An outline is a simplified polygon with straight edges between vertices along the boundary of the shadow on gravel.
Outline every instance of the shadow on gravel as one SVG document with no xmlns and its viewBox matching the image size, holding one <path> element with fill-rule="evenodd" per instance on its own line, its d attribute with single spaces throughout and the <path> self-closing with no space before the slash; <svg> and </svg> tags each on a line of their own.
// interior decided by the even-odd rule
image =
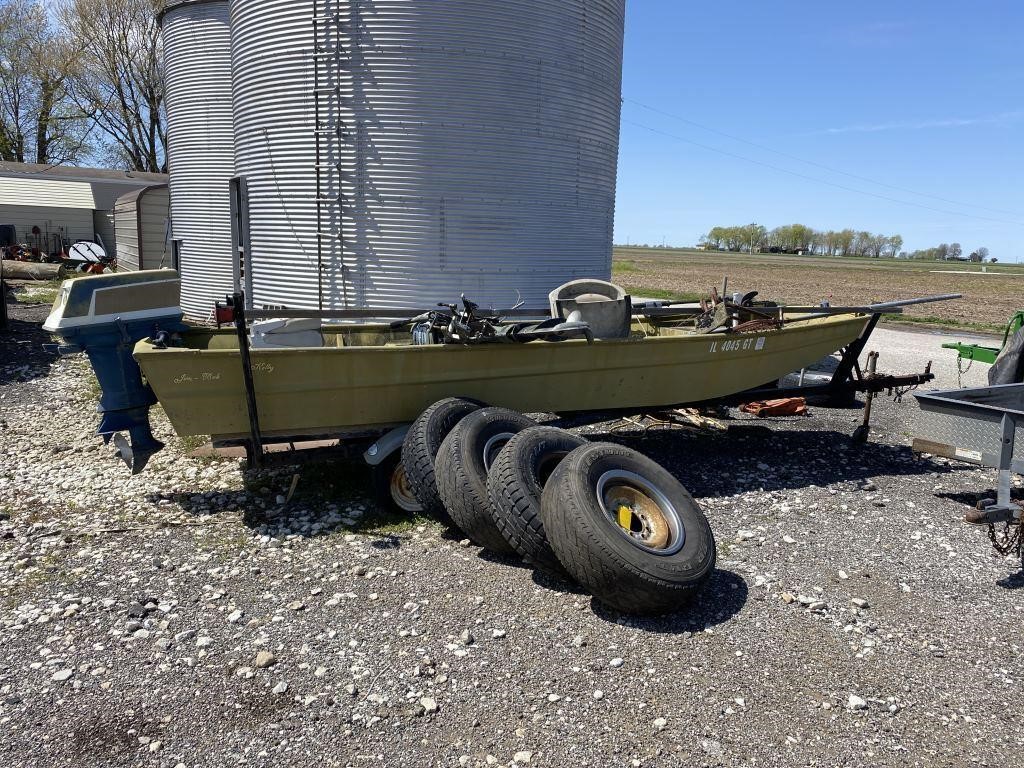
<svg viewBox="0 0 1024 768">
<path fill-rule="evenodd" d="M 1013 590 L 1024 589 L 1024 563 L 1022 563 L 1022 570 L 1015 574 L 1010 575 L 997 581 L 996 584 L 1001 587 L 1008 590 Z"/>
<path fill-rule="evenodd" d="M 989 499 L 993 500 L 997 498 L 997 493 L 996 489 L 986 489 L 988 490 L 972 491 L 944 492 L 936 493 L 937 497 L 942 498 L 974 508 L 981 501 L 985 499 Z M 1024 488 L 1013 488 L 1011 491 L 1011 500 L 1019 502 L 1024 501 Z M 970 467 L 967 471 L 974 471 L 975 467 Z"/>
<path fill-rule="evenodd" d="M 1008 590 L 1013 590 L 1024 589 L 1024 563 L 1022 563 L 1022 570 L 1019 572 L 1006 577 L 997 581 L 996 584 L 1001 587 Z"/>
<path fill-rule="evenodd" d="M 587 595 L 588 593 L 576 583 L 551 576 L 542 572 L 534 570 L 531 577 L 534 583 L 543 588 L 560 593 L 571 595 Z M 529 568 L 524 562 L 522 567 Z"/>
<path fill-rule="evenodd" d="M 589 435 L 593 439 L 621 444 L 637 450 L 666 467 L 696 496 L 710 497 L 731 495 L 760 489 L 771 491 L 864 480 L 881 475 L 894 477 L 923 475 L 941 471 L 941 467 L 917 457 L 909 447 L 876 443 L 854 445 L 847 434 L 830 429 L 790 429 L 775 421 L 778 428 L 741 422 L 731 424 L 727 433 L 691 433 L 678 431 L 620 432 Z"/>
<path fill-rule="evenodd" d="M 478 554 L 480 559 L 488 562 L 517 568 L 526 569 L 531 568 L 517 555 L 508 555 L 495 553 L 485 549 L 479 549 Z M 455 534 L 460 534 L 456 529 Z"/>
<path fill-rule="evenodd" d="M 6 330 L 0 330 L 0 386 L 42 378 L 48 375 L 51 366 L 58 358 L 58 354 L 44 351 L 43 345 L 53 342 L 52 336 L 41 329 L 41 324 L 46 316 L 46 309 L 34 308 L 24 309 L 15 304 L 8 307 L 11 316 Z"/>
<path fill-rule="evenodd" d="M 726 622 L 741 611 L 748 598 L 748 589 L 745 581 L 738 575 L 730 571 L 717 569 L 712 575 L 704 590 L 685 608 L 678 613 L 659 617 L 645 618 L 629 617 L 609 609 L 592 597 L 592 609 L 597 617 L 612 623 L 616 623 L 653 633 L 668 634 L 696 633 Z"/>
</svg>

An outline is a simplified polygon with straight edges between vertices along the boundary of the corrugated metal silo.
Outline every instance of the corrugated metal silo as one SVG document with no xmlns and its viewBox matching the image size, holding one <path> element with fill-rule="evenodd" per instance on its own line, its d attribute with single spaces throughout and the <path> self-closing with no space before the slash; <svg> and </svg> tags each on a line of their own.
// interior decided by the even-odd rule
<svg viewBox="0 0 1024 768">
<path fill-rule="evenodd" d="M 465 292 L 474 300 L 497 307 L 512 305 L 519 292 L 530 306 L 546 306 L 550 289 L 578 277 L 608 278 L 610 270 L 619 124 L 624 0 L 231 0 L 236 170 L 246 182 L 253 304 L 309 308 L 430 306 Z"/>
<path fill-rule="evenodd" d="M 168 159 L 173 239 L 180 241 L 181 301 L 186 314 L 199 319 L 208 319 L 214 303 L 232 291 L 236 281 L 232 248 L 229 187 L 234 167 L 232 122 L 229 14 L 227 0 L 167 0 L 162 18 L 168 133 Z"/>
</svg>

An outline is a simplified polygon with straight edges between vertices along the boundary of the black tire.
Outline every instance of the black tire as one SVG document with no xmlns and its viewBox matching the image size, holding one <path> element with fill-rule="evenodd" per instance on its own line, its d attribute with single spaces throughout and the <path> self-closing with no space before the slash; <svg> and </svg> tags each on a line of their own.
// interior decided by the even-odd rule
<svg viewBox="0 0 1024 768">
<path fill-rule="evenodd" d="M 495 523 L 504 538 L 527 563 L 546 574 L 562 579 L 571 579 L 547 541 L 541 515 L 541 498 L 544 486 L 559 462 L 575 449 L 587 444 L 586 440 L 561 429 L 544 426 L 536 426 L 525 430 L 513 437 L 501 452 L 488 473 L 487 490 Z"/>
<path fill-rule="evenodd" d="M 487 480 L 488 470 L 504 444 L 502 436 L 510 437 L 535 425 L 533 421 L 521 414 L 509 409 L 489 407 L 478 410 L 462 419 L 448 435 L 438 451 L 435 467 L 435 476 L 439 493 L 452 520 L 474 543 L 500 554 L 515 554 L 515 550 L 503 537 L 494 520 L 487 492 Z"/>
<path fill-rule="evenodd" d="M 413 422 L 403 442 L 402 459 L 410 489 L 423 508 L 425 513 L 437 519 L 448 522 L 448 515 L 437 488 L 434 466 L 437 453 L 443 441 L 461 419 L 482 407 L 482 403 L 466 398 L 448 398 L 432 404 Z"/>
<path fill-rule="evenodd" d="M 714 537 L 705 515 L 686 489 L 666 470 L 636 451 L 618 445 L 595 443 L 576 449 L 561 462 L 549 480 L 542 495 L 542 518 L 549 542 L 565 569 L 600 601 L 625 614 L 656 615 L 680 610 L 699 591 L 714 570 L 716 553 Z M 605 497 L 619 506 L 619 515 L 625 514 L 634 533 L 628 533 L 605 509 Z"/>
<path fill-rule="evenodd" d="M 373 491 L 378 508 L 384 511 L 410 515 L 415 515 L 422 512 L 423 508 L 409 486 L 408 477 L 401 459 L 401 451 L 396 451 L 372 468 Z"/>
</svg>

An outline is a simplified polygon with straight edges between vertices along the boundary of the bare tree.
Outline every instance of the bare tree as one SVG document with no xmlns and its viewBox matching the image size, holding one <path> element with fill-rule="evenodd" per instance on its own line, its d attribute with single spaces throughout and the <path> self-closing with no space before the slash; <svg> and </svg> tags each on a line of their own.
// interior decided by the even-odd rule
<svg viewBox="0 0 1024 768">
<path fill-rule="evenodd" d="M 59 0 L 59 14 L 70 40 L 74 40 L 80 65 L 70 82 L 70 92 L 77 105 L 104 137 L 109 161 L 128 170 L 159 172 L 166 170 L 166 131 L 163 113 L 164 90 L 161 63 L 160 38 L 156 15 L 162 6 L 162 0 Z"/>
<path fill-rule="evenodd" d="M 18 162 L 59 163 L 76 162 L 89 152 L 85 142 L 89 130 L 81 114 L 69 100 L 66 88 L 74 63 L 42 4 L 33 0 L 0 0 L 0 158 Z"/>
<path fill-rule="evenodd" d="M 32 94 L 31 58 L 28 54 L 28 44 L 32 37 L 32 29 L 38 21 L 35 7 L 31 3 L 11 1 L 0 6 L 0 159 L 21 162 L 25 161 L 31 122 L 30 118 Z"/>
</svg>

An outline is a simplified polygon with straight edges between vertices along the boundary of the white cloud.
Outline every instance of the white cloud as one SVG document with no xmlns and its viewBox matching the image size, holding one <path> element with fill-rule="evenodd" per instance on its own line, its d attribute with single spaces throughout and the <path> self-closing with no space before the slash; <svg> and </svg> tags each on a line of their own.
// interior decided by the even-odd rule
<svg viewBox="0 0 1024 768">
<path fill-rule="evenodd" d="M 1024 119 L 1024 109 L 996 114 L 966 118 L 949 118 L 912 121 L 897 121 L 885 123 L 867 124 L 857 124 L 839 127 L 833 127 L 809 132 L 803 135 L 831 135 L 849 133 L 868 133 L 890 131 L 909 131 L 942 128 L 968 127 L 978 125 L 994 125 L 1019 122 Z"/>
</svg>

